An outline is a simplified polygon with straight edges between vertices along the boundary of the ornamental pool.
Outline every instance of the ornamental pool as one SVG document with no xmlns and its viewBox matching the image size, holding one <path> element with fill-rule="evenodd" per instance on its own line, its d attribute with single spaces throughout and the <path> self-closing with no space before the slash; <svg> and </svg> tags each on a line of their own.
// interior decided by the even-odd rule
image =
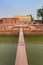
<svg viewBox="0 0 43 65">
<path fill-rule="evenodd" d="M 43 65 L 43 35 L 24 35 L 25 42 L 26 48 L 27 57 L 28 61 L 28 65 Z M 15 36 L 8 35 L 10 36 L 4 35 L 2 36 L 0 36 L 0 65 L 14 65 L 15 63 L 16 54 L 18 43 L 18 37 L 20 36 L 13 35 Z"/>
<path fill-rule="evenodd" d="M 43 65 L 43 35 L 30 35 L 26 36 L 23 37 L 25 37 L 26 49 L 28 61 L 28 65 Z"/>
<path fill-rule="evenodd" d="M 16 53 L 18 40 L 18 36 L 0 36 L 0 65 L 14 65 L 15 63 Z"/>
</svg>

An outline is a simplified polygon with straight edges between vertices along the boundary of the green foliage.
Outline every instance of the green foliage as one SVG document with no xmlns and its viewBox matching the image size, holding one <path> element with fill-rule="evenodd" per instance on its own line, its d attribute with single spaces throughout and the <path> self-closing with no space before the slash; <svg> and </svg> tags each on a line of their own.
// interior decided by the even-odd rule
<svg viewBox="0 0 43 65">
<path fill-rule="evenodd" d="M 43 23 L 43 5 L 42 8 L 38 9 L 37 12 L 37 16 L 39 20 L 40 16 Z"/>
<path fill-rule="evenodd" d="M 42 21 L 40 20 L 34 20 L 34 22 L 38 22 L 42 23 Z"/>
<path fill-rule="evenodd" d="M 34 21 L 34 19 L 30 13 L 31 19 L 31 21 Z"/>
</svg>

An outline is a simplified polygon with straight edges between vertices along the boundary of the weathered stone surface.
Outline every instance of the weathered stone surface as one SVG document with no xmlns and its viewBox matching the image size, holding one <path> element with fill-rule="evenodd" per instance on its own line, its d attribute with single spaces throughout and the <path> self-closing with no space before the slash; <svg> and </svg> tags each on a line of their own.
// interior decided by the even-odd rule
<svg viewBox="0 0 43 65">
<path fill-rule="evenodd" d="M 20 28 L 19 38 L 17 51 L 16 58 L 15 65 L 28 65 L 26 53 L 25 46 L 25 41 L 24 40 L 22 28 Z"/>
</svg>

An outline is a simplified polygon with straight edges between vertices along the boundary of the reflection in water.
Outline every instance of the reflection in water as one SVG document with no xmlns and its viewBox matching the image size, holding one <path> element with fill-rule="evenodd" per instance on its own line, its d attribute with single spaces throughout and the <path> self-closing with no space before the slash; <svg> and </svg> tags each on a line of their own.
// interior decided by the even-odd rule
<svg viewBox="0 0 43 65">
<path fill-rule="evenodd" d="M 14 65 L 15 61 L 16 54 L 16 50 L 17 46 L 18 36 L 0 36 L 0 65 Z"/>
<path fill-rule="evenodd" d="M 25 37 L 26 47 L 27 56 L 28 60 L 28 64 L 31 65 L 43 65 L 43 35 L 38 35 L 40 36 L 36 35 L 30 35 L 28 36 L 23 36 Z"/>
</svg>

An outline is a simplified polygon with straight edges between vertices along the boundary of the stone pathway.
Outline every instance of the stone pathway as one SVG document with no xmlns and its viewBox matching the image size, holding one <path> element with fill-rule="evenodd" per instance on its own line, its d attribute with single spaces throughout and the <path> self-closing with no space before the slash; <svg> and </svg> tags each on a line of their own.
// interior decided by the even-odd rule
<svg viewBox="0 0 43 65">
<path fill-rule="evenodd" d="M 19 38 L 17 51 L 16 58 L 15 65 L 28 65 L 26 53 L 25 44 L 23 33 L 22 28 L 20 28 Z"/>
</svg>

